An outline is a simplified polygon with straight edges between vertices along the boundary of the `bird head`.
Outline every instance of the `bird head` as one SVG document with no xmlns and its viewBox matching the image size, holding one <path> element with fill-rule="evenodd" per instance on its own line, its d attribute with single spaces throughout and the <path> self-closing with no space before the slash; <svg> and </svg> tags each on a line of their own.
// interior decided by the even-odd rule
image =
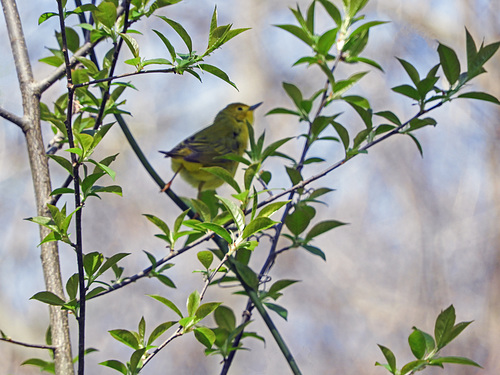
<svg viewBox="0 0 500 375">
<path fill-rule="evenodd" d="M 237 121 L 241 122 L 248 121 L 251 125 L 253 122 L 253 111 L 263 103 L 261 102 L 251 106 L 245 104 L 239 103 L 233 103 L 224 108 L 221 112 L 228 116 L 235 118 Z"/>
</svg>

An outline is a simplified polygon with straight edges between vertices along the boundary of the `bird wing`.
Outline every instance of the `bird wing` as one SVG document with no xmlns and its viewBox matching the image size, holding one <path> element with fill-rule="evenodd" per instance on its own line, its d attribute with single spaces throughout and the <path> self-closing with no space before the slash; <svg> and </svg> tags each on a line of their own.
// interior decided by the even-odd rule
<svg viewBox="0 0 500 375">
<path fill-rule="evenodd" d="M 214 165 L 219 165 L 225 163 L 224 159 L 215 159 L 221 156 L 238 151 L 239 144 L 238 141 L 233 134 L 233 130 L 227 127 L 216 126 L 220 124 L 214 124 L 202 130 L 187 138 L 173 149 L 168 152 L 163 152 L 168 156 L 174 158 L 181 158 L 189 162 L 200 163 L 205 166 Z"/>
</svg>

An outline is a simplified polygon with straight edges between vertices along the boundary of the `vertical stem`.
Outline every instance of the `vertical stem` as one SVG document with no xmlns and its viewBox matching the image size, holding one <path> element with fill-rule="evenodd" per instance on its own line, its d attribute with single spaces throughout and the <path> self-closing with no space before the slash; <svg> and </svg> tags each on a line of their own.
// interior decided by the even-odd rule
<svg viewBox="0 0 500 375">
<path fill-rule="evenodd" d="M 34 81 L 21 22 L 15 0 L 1 0 L 15 64 L 23 103 L 23 121 L 22 128 L 25 136 L 33 183 L 35 196 L 37 215 L 46 217 L 51 216 L 46 205 L 52 190 L 47 158 L 40 128 L 40 93 Z M 55 364 L 55 374 L 60 375 L 70 375 L 74 373 L 67 313 L 61 310 L 59 306 L 49 306 L 50 321 L 53 345 L 56 349 L 54 358 Z M 61 277 L 57 241 L 41 244 L 41 259 L 46 289 L 65 300 Z M 46 228 L 40 226 L 40 239 L 46 238 L 50 231 Z"/>
<path fill-rule="evenodd" d="M 86 306 L 86 292 L 83 261 L 83 254 L 82 231 L 81 225 L 82 219 L 82 209 L 80 194 L 79 164 L 75 153 L 71 153 L 71 159 L 73 167 L 73 180 L 74 188 L 75 212 L 76 250 L 79 281 L 79 301 L 80 299 L 79 313 L 77 317 L 79 334 L 78 341 L 78 375 L 84 375 L 85 334 Z M 74 148 L 75 147 L 72 129 L 72 118 L 73 106 L 74 88 L 72 80 L 71 66 L 67 46 L 67 41 L 65 32 L 64 11 L 62 5 L 62 1 L 58 0 L 58 10 L 60 23 L 62 44 L 62 51 L 65 59 L 66 75 L 68 91 L 68 99 L 66 125 L 69 147 Z"/>
</svg>

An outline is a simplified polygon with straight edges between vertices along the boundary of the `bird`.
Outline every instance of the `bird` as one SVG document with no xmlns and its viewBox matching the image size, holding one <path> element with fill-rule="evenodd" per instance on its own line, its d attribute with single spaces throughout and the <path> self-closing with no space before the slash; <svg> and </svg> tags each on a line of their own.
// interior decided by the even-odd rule
<svg viewBox="0 0 500 375">
<path fill-rule="evenodd" d="M 198 189 L 198 198 L 203 190 L 214 190 L 225 182 L 221 179 L 201 168 L 215 166 L 223 168 L 234 177 L 239 161 L 225 159 L 224 156 L 231 154 L 242 156 L 248 145 L 249 135 L 247 124 L 252 125 L 254 120 L 253 111 L 263 103 L 261 102 L 251 106 L 241 103 L 232 103 L 228 105 L 217 114 L 212 124 L 190 136 L 181 142 L 170 151 L 159 151 L 170 158 L 174 175 L 161 191 L 163 192 L 169 189 L 178 173 L 189 183 Z"/>
</svg>

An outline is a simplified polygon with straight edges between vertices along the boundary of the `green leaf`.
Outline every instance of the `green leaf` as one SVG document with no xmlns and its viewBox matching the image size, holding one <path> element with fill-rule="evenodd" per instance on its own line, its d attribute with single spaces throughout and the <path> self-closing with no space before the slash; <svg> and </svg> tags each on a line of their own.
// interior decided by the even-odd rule
<svg viewBox="0 0 500 375">
<path fill-rule="evenodd" d="M 121 374 L 126 375 L 128 374 L 128 370 L 126 365 L 119 361 L 115 360 L 107 360 L 100 363 L 99 364 L 113 369 L 117 371 L 123 373 Z"/>
<path fill-rule="evenodd" d="M 147 295 L 150 297 L 160 302 L 171 309 L 172 310 L 181 318 L 183 318 L 183 316 L 181 312 L 173 302 L 164 297 L 157 295 Z"/>
<path fill-rule="evenodd" d="M 258 212 L 257 217 L 269 217 L 289 202 L 290 201 L 282 201 L 278 202 L 274 202 L 267 205 L 263 207 L 259 213 Z"/>
<path fill-rule="evenodd" d="M 198 320 L 202 320 L 203 319 L 214 311 L 216 308 L 222 304 L 218 302 L 209 302 L 211 303 L 207 303 L 203 304 L 196 309 L 195 315 Z"/>
<path fill-rule="evenodd" d="M 449 338 L 455 323 L 456 317 L 455 310 L 452 304 L 449 307 L 440 313 L 437 319 L 435 324 L 434 335 L 436 340 L 436 344 L 439 350 L 445 346 L 450 342 Z"/>
<path fill-rule="evenodd" d="M 147 348 L 142 348 L 135 350 L 130 357 L 129 366 L 132 372 L 132 373 L 136 373 L 136 371 L 143 356 Z"/>
<path fill-rule="evenodd" d="M 83 258 L 83 260 L 85 272 L 88 276 L 93 276 L 94 274 L 102 264 L 104 258 L 103 254 L 102 254 L 98 252 L 90 252 L 92 253 L 85 254 Z"/>
<path fill-rule="evenodd" d="M 160 229 L 164 233 L 168 236 L 170 232 L 170 230 L 168 226 L 164 221 L 153 215 L 147 214 L 143 214 L 146 218 Z"/>
<path fill-rule="evenodd" d="M 226 198 L 216 195 L 216 196 L 226 208 L 227 210 L 231 215 L 239 231 L 243 231 L 245 224 L 245 218 L 241 209 L 234 203 Z"/>
<path fill-rule="evenodd" d="M 230 233 L 221 225 L 213 223 L 200 223 L 199 226 L 201 227 L 212 231 L 224 239 L 227 243 L 232 244 L 233 240 Z"/>
<path fill-rule="evenodd" d="M 303 97 L 301 92 L 299 88 L 291 83 L 283 82 L 283 87 L 288 96 L 292 99 L 296 106 L 299 110 L 302 110 L 302 105 Z"/>
<path fill-rule="evenodd" d="M 314 225 L 308 233 L 305 239 L 306 242 L 308 242 L 319 235 L 331 230 L 335 228 L 347 224 L 342 222 L 334 220 L 325 220 L 327 221 L 322 221 Z"/>
<path fill-rule="evenodd" d="M 197 257 L 198 259 L 206 269 L 209 269 L 213 261 L 213 253 L 210 251 L 201 251 L 197 253 Z"/>
<path fill-rule="evenodd" d="M 214 312 L 214 318 L 216 323 L 220 328 L 225 329 L 230 332 L 234 330 L 236 326 L 236 318 L 233 310 L 226 306 L 220 305 Z"/>
<path fill-rule="evenodd" d="M 440 59 L 441 66 L 446 77 L 450 85 L 454 85 L 457 81 L 459 77 L 460 73 L 460 64 L 457 56 L 453 49 L 444 45 L 440 43 L 437 50 L 439 55 Z"/>
<path fill-rule="evenodd" d="M 150 345 L 165 332 L 171 327 L 176 324 L 178 323 L 174 321 L 168 321 L 170 322 L 166 322 L 162 323 L 155 328 L 150 335 L 147 344 Z"/>
<path fill-rule="evenodd" d="M 386 347 L 378 344 L 379 347 L 388 363 L 389 368 L 391 373 L 395 374 L 397 370 L 396 365 L 396 359 L 392 351 Z"/>
<path fill-rule="evenodd" d="M 421 98 L 416 88 L 413 87 L 405 84 L 406 85 L 402 85 L 394 87 L 391 89 L 395 92 L 408 97 L 417 101 L 419 101 Z"/>
<path fill-rule="evenodd" d="M 71 300 L 75 299 L 78 291 L 79 285 L 79 277 L 77 273 L 75 273 L 67 280 L 66 285 L 66 290 L 68 294 L 69 299 Z"/>
<path fill-rule="evenodd" d="M 236 89 L 238 90 L 238 89 L 234 82 L 232 82 L 227 74 L 223 71 L 217 67 L 209 64 L 205 64 L 203 63 L 198 65 L 202 70 L 207 72 L 221 79 L 232 86 Z"/>
<path fill-rule="evenodd" d="M 314 43 L 314 41 L 309 34 L 300 27 L 295 25 L 285 24 L 281 24 L 283 25 L 273 25 L 280 28 L 290 33 L 298 38 L 307 44 L 307 45 L 312 46 Z"/>
<path fill-rule="evenodd" d="M 399 58 L 396 59 L 401 63 L 401 64 L 410 78 L 414 84 L 415 85 L 417 85 L 420 81 L 419 73 L 413 65 L 407 61 Z"/>
<path fill-rule="evenodd" d="M 303 248 L 312 254 L 320 257 L 325 261 L 326 261 L 326 257 L 323 251 L 320 249 L 314 246 L 303 244 L 302 247 Z"/>
<path fill-rule="evenodd" d="M 329 30 L 322 34 L 319 38 L 317 44 L 317 49 L 318 53 L 325 55 L 329 52 L 333 45 L 336 41 L 337 37 L 338 28 L 334 28 L 334 29 Z"/>
<path fill-rule="evenodd" d="M 192 51 L 192 41 L 189 35 L 185 29 L 178 23 L 166 17 L 162 16 L 157 16 L 169 24 L 181 38 L 184 42 L 188 49 L 189 53 L 193 52 Z"/>
<path fill-rule="evenodd" d="M 300 172 L 296 168 L 286 167 L 286 171 L 293 185 L 296 185 L 303 180 L 303 179 Z"/>
<path fill-rule="evenodd" d="M 349 148 L 350 141 L 349 136 L 349 134 L 347 130 L 344 126 L 337 122 L 332 122 L 332 125 L 335 129 L 341 140 L 345 150 Z"/>
<path fill-rule="evenodd" d="M 42 24 L 44 22 L 50 18 L 55 17 L 59 15 L 58 13 L 50 12 L 46 12 L 42 14 L 41 14 L 38 20 L 38 25 Z"/>
<path fill-rule="evenodd" d="M 205 167 L 201 169 L 218 177 L 222 180 L 230 185 L 234 189 L 240 194 L 241 190 L 238 184 L 234 179 L 231 173 L 222 167 L 215 166 L 213 167 Z"/>
<path fill-rule="evenodd" d="M 287 320 L 288 313 L 286 309 L 279 305 L 272 303 L 267 302 L 263 302 L 263 304 L 271 310 L 275 312 L 281 317 L 285 320 Z"/>
<path fill-rule="evenodd" d="M 299 280 L 295 280 L 284 279 L 276 281 L 272 284 L 267 293 L 271 296 L 275 295 L 280 291 L 291 285 L 295 284 L 295 283 L 299 282 Z"/>
<path fill-rule="evenodd" d="M 113 27 L 117 17 L 117 11 L 116 6 L 113 2 L 109 2 L 103 1 L 98 5 L 96 10 L 92 12 L 95 19 L 100 23 L 109 28 Z"/>
<path fill-rule="evenodd" d="M 42 291 L 44 292 L 39 292 L 32 296 L 30 299 L 34 299 L 39 301 L 50 305 L 61 306 L 65 304 L 65 301 L 58 296 L 51 292 L 47 291 Z"/>
<path fill-rule="evenodd" d="M 199 292 L 196 290 L 190 294 L 187 301 L 187 312 L 189 317 L 194 317 L 197 310 L 199 306 L 201 301 Z"/>
<path fill-rule="evenodd" d="M 55 161 L 60 165 L 72 176 L 73 176 L 73 167 L 71 161 L 63 157 L 62 156 L 49 154 L 48 157 Z"/>
<path fill-rule="evenodd" d="M 237 269 L 238 273 L 247 286 L 254 290 L 257 290 L 259 283 L 259 279 L 257 275 L 251 268 L 244 264 L 240 262 L 239 262 L 234 261 L 235 265 Z"/>
<path fill-rule="evenodd" d="M 265 116 L 275 114 L 286 114 L 298 116 L 300 117 L 301 115 L 300 113 L 295 111 L 284 108 L 274 108 L 265 114 Z"/>
<path fill-rule="evenodd" d="M 214 332 L 210 329 L 206 327 L 198 327 L 194 329 L 194 334 L 196 339 L 207 348 L 211 348 L 214 343 L 216 339 L 216 336 Z"/>
<path fill-rule="evenodd" d="M 292 234 L 296 236 L 300 235 L 307 227 L 312 219 L 316 214 L 316 210 L 312 207 L 302 204 L 295 206 L 294 211 L 285 218 L 285 224 Z"/>
<path fill-rule="evenodd" d="M 119 33 L 119 34 L 125 42 L 135 59 L 139 57 L 139 45 L 135 39 L 131 36 L 128 34 L 123 33 Z"/>
<path fill-rule="evenodd" d="M 327 0 L 319 0 L 327 12 L 337 25 L 339 27 L 342 23 L 342 19 L 341 14 L 339 10 L 331 1 Z"/>
<path fill-rule="evenodd" d="M 158 31 L 153 29 L 152 31 L 156 33 L 160 38 L 166 47 L 170 54 L 172 61 L 175 61 L 176 57 L 176 52 L 174 47 L 171 43 L 163 34 Z"/>
<path fill-rule="evenodd" d="M 422 158 L 423 156 L 423 150 L 421 145 L 417 138 L 412 134 L 411 133 L 407 133 L 411 138 L 414 142 L 417 147 L 419 152 L 421 156 Z"/>
<path fill-rule="evenodd" d="M 253 220 L 245 227 L 241 236 L 241 237 L 245 239 L 257 233 L 265 230 L 269 228 L 278 223 L 278 222 L 274 221 L 267 217 L 257 217 L 257 218 Z"/>
<path fill-rule="evenodd" d="M 487 101 L 495 104 L 500 105 L 500 101 L 495 97 L 489 94 L 482 92 L 466 92 L 468 93 L 464 93 L 457 96 L 459 98 L 464 98 L 480 100 Z"/>
<path fill-rule="evenodd" d="M 424 119 L 416 118 L 410 121 L 410 126 L 408 130 L 406 131 L 413 131 L 429 125 L 435 126 L 437 123 L 435 119 L 431 118 L 427 117 L 429 118 L 422 118 Z"/>
<path fill-rule="evenodd" d="M 464 357 L 451 356 L 447 356 L 445 357 L 441 357 L 433 359 L 432 359 L 428 362 L 432 365 L 441 365 L 445 363 L 452 363 L 457 364 L 468 365 L 477 367 L 482 368 L 479 364 L 474 361 Z"/>
<path fill-rule="evenodd" d="M 395 124 L 398 126 L 399 126 L 402 124 L 399 118 L 393 112 L 389 111 L 380 111 L 373 114 L 382 117 Z"/>
<path fill-rule="evenodd" d="M 332 99 L 337 99 L 339 98 L 369 72 L 359 72 L 348 77 L 348 79 L 339 81 L 332 83 L 333 91 Z"/>
<path fill-rule="evenodd" d="M 423 359 L 426 353 L 426 341 L 424 336 L 420 330 L 416 329 L 409 335 L 408 339 L 409 345 L 412 352 L 414 356 L 418 359 Z"/>
<path fill-rule="evenodd" d="M 139 349 L 139 343 L 137 337 L 130 331 L 122 329 L 117 329 L 108 331 L 110 333 L 112 337 L 135 350 Z"/>
<path fill-rule="evenodd" d="M 99 269 L 95 276 L 96 277 L 100 276 L 102 274 L 106 271 L 114 266 L 122 259 L 131 254 L 129 253 L 117 253 L 106 259 L 104 263 Z"/>
</svg>

